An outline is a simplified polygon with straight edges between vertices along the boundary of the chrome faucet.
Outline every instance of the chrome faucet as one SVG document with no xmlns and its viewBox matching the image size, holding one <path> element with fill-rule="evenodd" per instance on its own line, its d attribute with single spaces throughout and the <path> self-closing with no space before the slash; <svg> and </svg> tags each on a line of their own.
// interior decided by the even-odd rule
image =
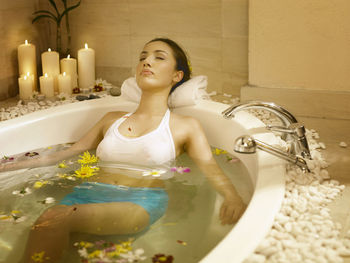
<svg viewBox="0 0 350 263">
<path fill-rule="evenodd" d="M 263 142 L 253 138 L 251 136 L 245 135 L 237 138 L 234 145 L 234 151 L 247 154 L 256 152 L 256 148 L 260 149 L 290 162 L 297 165 L 305 172 L 310 172 L 306 162 L 303 158 L 281 150 L 277 148 L 271 146 Z"/>
<path fill-rule="evenodd" d="M 297 120 L 290 112 L 278 105 L 274 103 L 268 102 L 254 101 L 242 103 L 231 106 L 222 112 L 223 116 L 228 119 L 233 118 L 235 113 L 242 110 L 255 109 L 262 109 L 266 110 L 275 114 L 283 124 L 283 126 L 275 126 L 267 125 L 267 129 L 273 131 L 282 132 L 281 139 L 288 141 L 292 141 L 292 146 L 290 150 L 290 154 L 301 156 L 304 158 L 311 159 L 311 156 L 309 148 L 307 139 L 305 134 L 306 132 L 304 125 L 300 124 Z"/>
</svg>

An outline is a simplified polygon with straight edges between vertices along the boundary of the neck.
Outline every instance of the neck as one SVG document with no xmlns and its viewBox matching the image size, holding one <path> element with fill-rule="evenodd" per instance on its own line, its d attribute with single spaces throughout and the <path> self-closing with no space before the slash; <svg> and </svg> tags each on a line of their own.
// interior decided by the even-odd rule
<svg viewBox="0 0 350 263">
<path fill-rule="evenodd" d="M 140 114 L 153 116 L 157 115 L 162 116 L 164 115 L 168 108 L 168 92 L 166 91 L 155 93 L 156 92 L 151 92 L 143 91 L 142 93 L 140 102 L 138 107 L 135 112 L 135 114 Z"/>
</svg>

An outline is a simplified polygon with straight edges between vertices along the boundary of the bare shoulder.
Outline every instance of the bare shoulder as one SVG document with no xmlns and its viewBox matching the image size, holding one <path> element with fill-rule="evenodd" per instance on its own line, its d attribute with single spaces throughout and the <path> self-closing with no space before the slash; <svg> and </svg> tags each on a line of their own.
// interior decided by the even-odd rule
<svg viewBox="0 0 350 263">
<path fill-rule="evenodd" d="M 104 115 L 101 121 L 103 122 L 103 134 L 105 134 L 108 129 L 115 121 L 119 119 L 123 116 L 129 112 L 119 111 L 115 111 L 113 112 L 109 112 Z"/>
<path fill-rule="evenodd" d="M 201 125 L 199 121 L 195 118 L 191 116 L 187 116 L 174 113 L 172 113 L 171 116 L 170 123 L 177 126 L 180 126 L 180 128 L 185 128 L 189 129 L 193 128 L 197 128 L 201 127 Z"/>
<path fill-rule="evenodd" d="M 173 135 L 177 137 L 176 135 L 180 136 L 182 139 L 187 141 L 190 136 L 194 134 L 202 134 L 203 130 L 200 122 L 195 118 L 190 116 L 186 116 L 178 114 L 173 113 L 171 114 L 170 123 L 170 127 L 173 134 Z"/>
</svg>

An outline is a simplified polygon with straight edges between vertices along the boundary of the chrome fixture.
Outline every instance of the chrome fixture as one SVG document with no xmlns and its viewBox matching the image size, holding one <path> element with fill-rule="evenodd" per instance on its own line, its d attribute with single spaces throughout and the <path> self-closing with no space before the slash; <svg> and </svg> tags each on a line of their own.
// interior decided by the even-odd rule
<svg viewBox="0 0 350 263">
<path fill-rule="evenodd" d="M 248 154 L 255 153 L 257 148 L 264 151 L 272 154 L 285 160 L 297 165 L 305 172 L 307 171 L 310 172 L 306 162 L 303 158 L 281 150 L 265 143 L 256 139 L 255 139 L 248 135 L 244 135 L 237 138 L 234 145 L 234 151 L 240 153 Z"/>
<path fill-rule="evenodd" d="M 285 127 L 289 126 L 292 123 L 297 123 L 297 121 L 295 117 L 289 112 L 280 106 L 270 102 L 252 101 L 251 102 L 241 103 L 231 106 L 221 113 L 225 116 L 223 117 L 228 119 L 233 118 L 235 113 L 242 110 L 255 109 L 263 109 L 271 112 L 275 114 L 283 123 Z"/>
<path fill-rule="evenodd" d="M 236 112 L 243 110 L 254 109 L 262 109 L 271 112 L 276 115 L 283 124 L 283 126 L 272 126 L 268 125 L 266 129 L 273 131 L 282 132 L 281 138 L 286 141 L 292 141 L 291 154 L 299 155 L 305 158 L 311 159 L 310 151 L 309 148 L 305 133 L 305 128 L 302 124 L 298 123 L 297 119 L 289 112 L 285 109 L 280 106 L 270 102 L 252 101 L 251 102 L 241 103 L 231 106 L 222 112 L 224 118 L 229 119 L 234 117 Z"/>
</svg>

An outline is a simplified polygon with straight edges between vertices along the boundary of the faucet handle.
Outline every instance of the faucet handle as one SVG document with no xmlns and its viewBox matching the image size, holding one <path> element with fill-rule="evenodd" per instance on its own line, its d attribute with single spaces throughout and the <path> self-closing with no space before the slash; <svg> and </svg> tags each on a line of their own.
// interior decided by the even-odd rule
<svg viewBox="0 0 350 263">
<path fill-rule="evenodd" d="M 266 129 L 273 131 L 281 132 L 295 135 L 300 138 L 301 137 L 305 136 L 305 132 L 306 132 L 304 125 L 303 125 L 299 123 L 292 123 L 287 127 L 281 126 L 277 126 L 267 125 Z"/>
<path fill-rule="evenodd" d="M 288 126 L 289 127 L 267 125 L 268 130 L 281 132 L 286 134 L 290 134 L 296 138 L 298 143 L 293 146 L 298 148 L 293 151 L 300 153 L 302 157 L 309 159 L 313 159 L 311 157 L 310 150 L 309 148 L 307 139 L 305 133 L 306 135 L 306 131 L 305 126 L 299 123 L 293 123 Z"/>
<path fill-rule="evenodd" d="M 281 132 L 289 134 L 293 134 L 294 133 L 293 130 L 292 130 L 287 127 L 281 126 L 277 126 L 267 125 L 266 128 L 271 131 Z"/>
</svg>

